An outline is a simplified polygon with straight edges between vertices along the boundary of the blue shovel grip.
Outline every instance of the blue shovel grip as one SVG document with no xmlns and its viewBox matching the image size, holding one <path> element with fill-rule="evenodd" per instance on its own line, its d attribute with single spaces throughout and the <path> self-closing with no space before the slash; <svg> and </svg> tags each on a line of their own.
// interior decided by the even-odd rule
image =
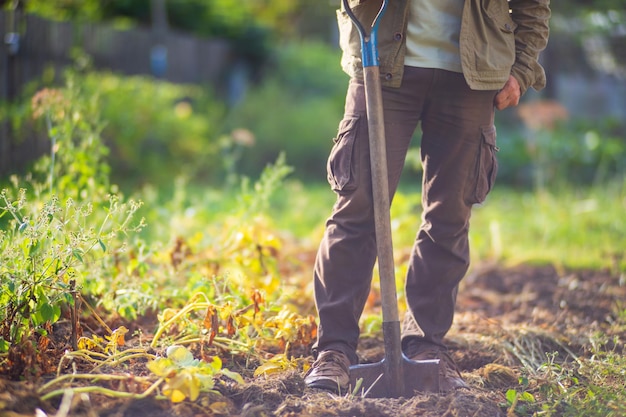
<svg viewBox="0 0 626 417">
<path fill-rule="evenodd" d="M 379 66 L 379 60 L 377 47 L 378 43 L 378 27 L 387 7 L 389 0 L 383 0 L 381 7 L 371 26 L 371 30 L 369 34 L 366 31 L 363 25 L 354 14 L 349 4 L 349 0 L 343 0 L 344 9 L 359 32 L 361 43 L 362 63 L 364 68 L 365 67 Z"/>
</svg>

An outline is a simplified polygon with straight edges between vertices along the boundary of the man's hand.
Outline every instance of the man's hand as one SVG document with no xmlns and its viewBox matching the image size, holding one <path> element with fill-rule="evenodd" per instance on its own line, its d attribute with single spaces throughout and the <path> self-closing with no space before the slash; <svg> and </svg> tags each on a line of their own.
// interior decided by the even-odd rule
<svg viewBox="0 0 626 417">
<path fill-rule="evenodd" d="M 510 75 L 508 80 L 504 86 L 496 95 L 494 100 L 494 104 L 498 110 L 502 110 L 508 107 L 517 106 L 519 102 L 521 95 L 521 89 L 519 84 L 517 80 L 511 75 Z"/>
</svg>

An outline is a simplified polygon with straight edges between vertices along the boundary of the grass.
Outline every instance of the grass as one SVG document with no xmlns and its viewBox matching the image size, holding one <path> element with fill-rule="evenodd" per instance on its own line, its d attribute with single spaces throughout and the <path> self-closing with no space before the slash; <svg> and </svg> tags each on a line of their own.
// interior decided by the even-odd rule
<svg viewBox="0 0 626 417">
<path fill-rule="evenodd" d="M 570 187 L 539 191 L 522 191 L 502 186 L 496 188 L 483 205 L 474 208 L 470 228 L 470 237 L 473 262 L 498 262 L 511 265 L 523 263 L 544 264 L 553 264 L 558 267 L 599 269 L 606 268 L 621 272 L 626 271 L 626 258 L 624 252 L 626 241 L 626 183 L 617 181 L 601 187 L 574 188 Z M 408 192 L 402 189 L 394 199 L 391 215 L 395 249 L 401 251 L 411 246 L 420 221 L 421 210 L 419 192 Z"/>
<path fill-rule="evenodd" d="M 570 268 L 610 269 L 616 272 L 626 270 L 626 259 L 624 255 L 626 244 L 626 218 L 623 214 L 626 207 L 626 191 L 624 184 L 614 183 L 602 188 L 598 187 L 582 189 L 563 188 L 558 190 L 537 192 L 520 192 L 504 188 L 497 189 L 485 205 L 475 210 L 471 233 L 473 246 L 479 259 L 488 259 L 516 264 L 525 262 L 538 263 L 547 263 Z"/>
<path fill-rule="evenodd" d="M 626 183 L 617 180 L 602 187 L 562 187 L 558 189 L 538 191 L 522 190 L 501 186 L 493 190 L 484 204 L 473 209 L 470 230 L 470 241 L 473 263 L 494 262 L 510 265 L 526 263 L 537 264 L 549 264 L 566 268 L 608 269 L 618 274 L 626 272 L 626 215 Z M 323 183 L 304 184 L 298 181 L 288 181 L 272 195 L 269 213 L 274 227 L 299 239 L 305 244 L 316 246 L 323 233 L 325 220 L 330 214 L 335 197 L 327 184 Z M 421 220 L 420 192 L 403 188 L 396 194 L 391 211 L 394 246 L 395 252 L 404 252 L 410 249 Z M 208 201 L 196 198 L 194 211 L 202 211 L 201 207 L 215 207 L 218 200 L 224 209 L 235 204 L 226 197 L 216 198 L 215 194 L 193 188 L 191 194 L 197 196 L 204 195 Z M 209 219 L 208 213 L 204 218 Z"/>
</svg>

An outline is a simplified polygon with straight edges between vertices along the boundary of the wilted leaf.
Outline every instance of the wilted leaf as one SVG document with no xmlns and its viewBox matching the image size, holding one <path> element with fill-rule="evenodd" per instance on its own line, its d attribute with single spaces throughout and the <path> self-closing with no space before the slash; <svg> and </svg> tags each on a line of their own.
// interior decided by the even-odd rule
<svg viewBox="0 0 626 417">
<path fill-rule="evenodd" d="M 96 350 L 96 348 L 101 349 L 104 340 L 97 335 L 93 335 L 91 339 L 87 337 L 80 337 L 77 343 L 79 349 L 92 350 Z"/>
<path fill-rule="evenodd" d="M 167 357 L 173 361 L 176 364 L 182 367 L 190 366 L 194 366 L 198 362 L 194 359 L 193 355 L 186 347 L 178 345 L 172 345 L 167 348 L 166 353 Z"/>
<path fill-rule="evenodd" d="M 172 402 L 179 402 L 183 400 L 188 396 L 191 401 L 195 401 L 198 397 L 203 384 L 202 380 L 196 377 L 194 369 L 184 369 L 172 377 L 167 379 L 167 383 L 164 387 L 163 393 L 170 398 Z"/>
<path fill-rule="evenodd" d="M 244 381 L 240 374 L 230 370 L 226 368 L 221 369 L 221 373 L 232 380 L 241 384 L 245 383 L 244 382 Z"/>
<path fill-rule="evenodd" d="M 259 366 L 254 372 L 254 376 L 257 377 L 261 375 L 269 375 L 275 373 L 280 372 L 284 370 L 284 368 L 280 363 L 272 362 L 269 361 Z"/>
<path fill-rule="evenodd" d="M 219 323 L 217 311 L 214 305 L 210 305 L 207 309 L 206 315 L 203 321 L 203 325 L 205 329 L 209 330 L 209 340 L 208 344 L 211 345 L 217 333 L 219 327 Z"/>
<path fill-rule="evenodd" d="M 184 393 L 183 393 L 179 390 L 173 389 L 175 390 L 169 389 L 164 389 L 163 393 L 174 403 L 178 403 L 183 401 L 186 397 Z"/>
<path fill-rule="evenodd" d="M 176 309 L 169 308 L 165 308 L 159 316 L 159 322 L 164 323 L 168 321 L 174 317 L 178 312 Z"/>
<path fill-rule="evenodd" d="M 49 344 L 50 340 L 49 338 L 45 336 L 41 336 L 38 341 L 38 349 L 41 351 L 45 351 L 47 348 Z"/>
<path fill-rule="evenodd" d="M 159 358 L 154 360 L 147 363 L 147 368 L 158 377 L 170 377 L 176 374 L 176 367 L 172 360 L 167 358 Z"/>
<path fill-rule="evenodd" d="M 260 310 L 260 306 L 264 301 L 263 297 L 259 291 L 255 290 L 252 296 L 252 300 L 254 304 L 254 315 L 256 315 Z"/>
<path fill-rule="evenodd" d="M 189 396 L 189 397 L 191 401 L 195 401 L 198 397 L 200 392 L 201 384 L 199 380 L 192 375 L 186 375 L 186 381 L 188 386 Z"/>
<path fill-rule="evenodd" d="M 213 371 L 215 373 L 219 372 L 222 368 L 222 359 L 217 356 L 213 356 L 212 361 L 209 363 L 208 363 Z"/>
<path fill-rule="evenodd" d="M 125 326 L 121 326 L 114 330 L 110 336 L 105 336 L 108 341 L 105 351 L 116 351 L 118 346 L 123 346 L 125 343 L 124 335 L 129 331 Z"/>
<path fill-rule="evenodd" d="M 278 354 L 273 357 L 269 360 L 257 368 L 254 373 L 254 376 L 264 375 L 268 375 L 274 373 L 280 372 L 291 368 L 295 368 L 296 366 L 293 362 L 289 360 L 285 354 Z"/>
<path fill-rule="evenodd" d="M 228 336 L 234 336 L 236 333 L 236 327 L 234 323 L 234 319 L 232 315 L 228 317 L 227 324 L 227 332 Z"/>
</svg>

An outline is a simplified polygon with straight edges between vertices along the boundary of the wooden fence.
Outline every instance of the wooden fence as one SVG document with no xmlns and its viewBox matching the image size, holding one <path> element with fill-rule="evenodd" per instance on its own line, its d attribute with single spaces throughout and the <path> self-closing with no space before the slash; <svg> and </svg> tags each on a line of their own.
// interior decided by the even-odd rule
<svg viewBox="0 0 626 417">
<path fill-rule="evenodd" d="M 72 62 L 71 51 L 77 47 L 91 57 L 95 68 L 107 69 L 127 75 L 152 74 L 177 83 L 204 83 L 219 87 L 224 84 L 225 76 L 236 57 L 231 46 L 227 41 L 201 39 L 185 34 L 170 31 L 164 34 L 143 28 L 119 30 L 110 25 L 80 24 L 50 21 L 31 15 L 16 15 L 6 11 L 0 11 L 0 33 L 4 39 L 0 52 L 0 100 L 10 100 L 17 96 L 28 82 L 40 77 L 46 68 L 52 67 L 58 71 Z M 14 138 L 7 120 L 0 120 L 0 175 L 14 172 L 46 151 L 49 146 L 46 139 L 29 134 L 21 138 Z"/>
</svg>

